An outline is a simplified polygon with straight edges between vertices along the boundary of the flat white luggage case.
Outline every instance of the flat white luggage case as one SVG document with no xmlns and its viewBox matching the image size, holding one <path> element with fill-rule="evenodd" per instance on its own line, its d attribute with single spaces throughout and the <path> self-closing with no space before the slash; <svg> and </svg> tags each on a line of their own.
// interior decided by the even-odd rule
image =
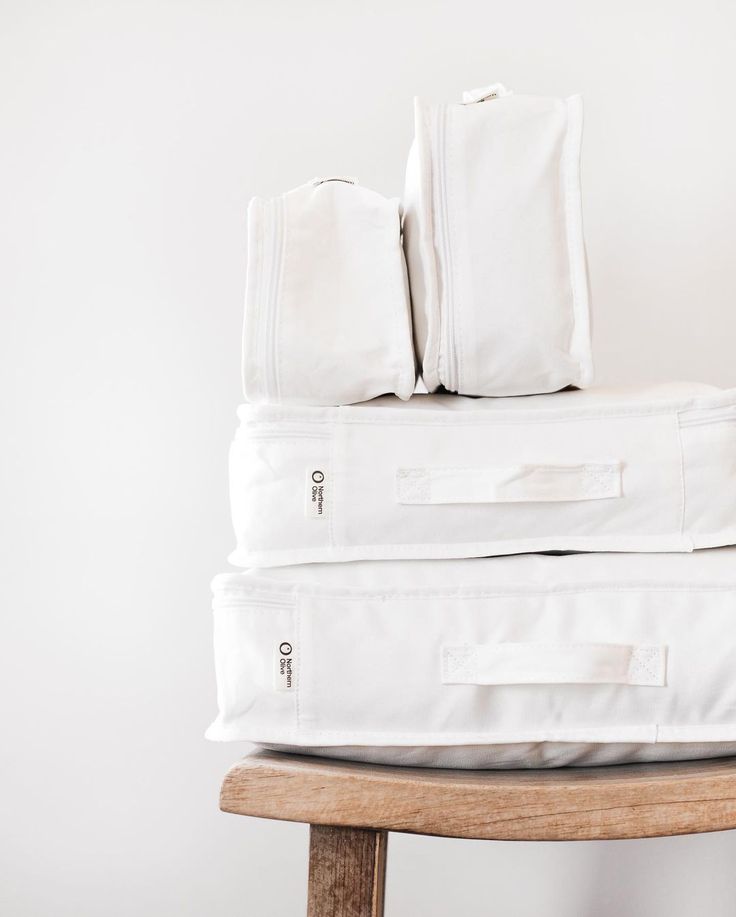
<svg viewBox="0 0 736 917">
<path fill-rule="evenodd" d="M 416 396 L 406 405 L 392 397 L 343 408 L 252 406 L 240 410 L 241 424 L 231 450 L 231 501 L 237 546 L 230 560 L 241 567 L 368 559 L 469 557 L 540 551 L 680 551 L 736 543 L 736 390 L 721 391 L 709 386 L 683 384 L 638 391 L 592 390 L 526 398 L 477 400 L 451 396 Z"/>
<path fill-rule="evenodd" d="M 214 582 L 215 638 L 219 715 L 207 734 L 213 740 L 243 740 L 295 750 L 388 763 L 469 767 L 529 767 L 689 758 L 736 753 L 736 548 L 727 548 L 681 556 L 608 554 L 556 556 L 533 555 L 476 560 L 379 562 L 275 569 L 219 576 Z"/>
<path fill-rule="evenodd" d="M 592 380 L 588 287 L 580 190 L 580 156 L 582 129 L 582 103 L 579 95 L 564 99 L 512 94 L 498 84 L 465 94 L 463 103 L 439 105 L 415 101 L 415 139 L 409 159 L 404 200 L 404 240 L 410 279 L 416 347 L 426 385 L 432 392 L 440 386 L 465 395 L 499 396 L 551 392 L 569 385 L 587 386 Z"/>
</svg>

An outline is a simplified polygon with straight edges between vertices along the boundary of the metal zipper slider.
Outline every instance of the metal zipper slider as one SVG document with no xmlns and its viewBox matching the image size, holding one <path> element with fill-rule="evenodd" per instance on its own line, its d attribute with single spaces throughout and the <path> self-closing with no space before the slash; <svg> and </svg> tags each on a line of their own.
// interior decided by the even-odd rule
<svg viewBox="0 0 736 917">
<path fill-rule="evenodd" d="M 358 181 L 358 178 L 343 176 L 331 176 L 329 177 L 316 177 L 311 180 L 311 184 L 315 187 L 327 182 L 336 181 L 355 185 Z"/>
<path fill-rule="evenodd" d="M 495 83 L 485 87 L 464 91 L 462 95 L 462 100 L 463 104 L 472 104 L 505 96 L 512 94 L 512 91 L 507 89 L 502 83 Z"/>
</svg>

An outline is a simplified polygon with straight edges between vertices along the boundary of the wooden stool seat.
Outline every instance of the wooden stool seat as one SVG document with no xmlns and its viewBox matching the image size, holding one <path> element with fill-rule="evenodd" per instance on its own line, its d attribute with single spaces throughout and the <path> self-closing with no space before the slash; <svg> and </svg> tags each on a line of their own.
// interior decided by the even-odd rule
<svg viewBox="0 0 736 917">
<path fill-rule="evenodd" d="M 246 757 L 229 771 L 222 784 L 221 809 L 231 813 L 311 824 L 309 915 L 324 917 L 380 917 L 382 910 L 387 831 L 454 837 L 496 840 L 590 840 L 638 838 L 736 829 L 736 757 L 693 762 L 519 771 L 469 771 L 388 767 L 263 752 Z"/>
</svg>

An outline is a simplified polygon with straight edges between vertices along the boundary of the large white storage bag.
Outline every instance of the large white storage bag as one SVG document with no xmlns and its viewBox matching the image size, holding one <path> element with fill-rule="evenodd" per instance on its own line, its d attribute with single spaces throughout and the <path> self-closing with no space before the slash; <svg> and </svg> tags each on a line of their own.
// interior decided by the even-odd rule
<svg viewBox="0 0 736 917">
<path fill-rule="evenodd" d="M 736 390 L 722 391 L 707 386 L 681 385 L 642 391 L 578 391 L 521 399 L 475 399 L 434 395 L 416 396 L 407 404 L 388 397 L 368 404 L 337 408 L 255 406 L 241 408 L 241 423 L 231 450 L 231 500 L 237 547 L 230 559 L 238 566 L 266 566 L 336 560 L 465 557 L 553 550 L 598 551 L 680 551 L 736 543 Z"/>
<path fill-rule="evenodd" d="M 684 555 L 642 554 L 530 555 L 477 560 L 377 562 L 285 568 L 219 576 L 214 582 L 215 642 L 219 713 L 207 736 L 217 740 L 243 740 L 312 753 L 390 763 L 462 767 L 530 767 L 704 757 L 736 753 L 736 548 L 727 548 Z"/>
<path fill-rule="evenodd" d="M 245 397 L 251 402 L 335 405 L 365 400 L 389 392 L 408 399 L 416 383 L 406 271 L 401 243 L 399 202 L 356 184 L 352 179 L 316 179 L 274 199 L 253 198 L 248 209 L 248 265 L 243 342 L 243 381 Z"/>
<path fill-rule="evenodd" d="M 592 378 L 588 283 L 582 223 L 580 176 L 582 104 L 579 96 L 563 99 L 509 94 L 500 84 L 465 94 L 464 104 L 432 105 L 415 101 L 415 140 L 408 162 L 405 196 L 404 238 L 410 281 L 416 345 L 425 384 L 432 392 L 440 386 L 461 394 L 495 396 L 553 392 L 568 385 L 587 386 Z"/>
</svg>

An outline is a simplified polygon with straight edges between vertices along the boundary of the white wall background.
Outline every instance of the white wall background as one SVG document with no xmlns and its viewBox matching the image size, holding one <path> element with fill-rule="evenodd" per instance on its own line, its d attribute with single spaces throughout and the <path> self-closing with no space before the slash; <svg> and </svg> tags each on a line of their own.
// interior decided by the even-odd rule
<svg viewBox="0 0 736 917">
<path fill-rule="evenodd" d="M 137 2 L 0 0 L 0 259 L 2 448 L 0 452 L 2 561 L 0 914 L 62 917 L 299 914 L 305 902 L 306 828 L 226 816 L 217 811 L 218 780 L 243 747 L 207 745 L 201 735 L 214 711 L 208 584 L 232 545 L 226 500 L 226 454 L 239 398 L 239 348 L 247 199 L 282 191 L 318 174 L 347 173 L 388 194 L 399 194 L 412 130 L 411 97 L 455 97 L 460 90 L 500 79 L 518 91 L 585 95 L 584 204 L 595 305 L 596 352 L 600 382 L 693 379 L 736 385 L 736 168 L 733 88 L 736 81 L 736 5 L 712 0 L 593 3 L 582 0 L 302 2 L 199 0 Z M 708 916 L 732 915 L 736 898 L 736 834 L 623 843 L 514 845 L 393 837 L 388 882 L 388 915 Z"/>
</svg>

